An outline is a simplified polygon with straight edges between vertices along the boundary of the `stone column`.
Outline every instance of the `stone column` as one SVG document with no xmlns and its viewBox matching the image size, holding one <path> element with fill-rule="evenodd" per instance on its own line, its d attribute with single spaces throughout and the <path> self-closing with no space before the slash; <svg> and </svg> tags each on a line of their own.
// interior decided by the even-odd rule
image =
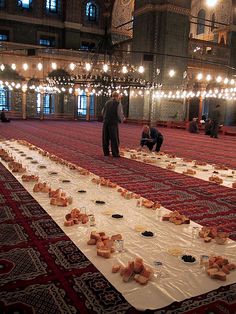
<svg viewBox="0 0 236 314">
<path fill-rule="evenodd" d="M 26 120 L 27 116 L 26 112 L 27 98 L 27 82 L 24 82 L 22 86 L 22 119 L 25 120 Z"/>
</svg>

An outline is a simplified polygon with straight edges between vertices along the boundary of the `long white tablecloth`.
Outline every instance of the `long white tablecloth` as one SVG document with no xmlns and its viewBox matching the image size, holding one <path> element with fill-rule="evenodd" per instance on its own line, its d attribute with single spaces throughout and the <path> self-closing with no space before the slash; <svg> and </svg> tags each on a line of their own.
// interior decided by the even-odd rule
<svg viewBox="0 0 236 314">
<path fill-rule="evenodd" d="M 130 159 L 132 155 L 135 155 L 141 159 L 135 159 L 136 161 L 146 163 L 145 159 L 146 160 L 150 160 L 152 162 L 151 165 L 166 169 L 167 165 L 171 164 L 175 166 L 175 169 L 168 169 L 181 174 L 188 169 L 192 169 L 192 170 L 196 171 L 196 174 L 190 176 L 209 182 L 209 179 L 212 175 L 220 177 L 223 181 L 222 185 L 229 188 L 232 188 L 232 183 L 236 181 L 236 169 L 218 170 L 215 169 L 215 165 L 207 164 L 203 166 L 199 165 L 196 168 L 195 164 L 195 160 L 188 162 L 184 161 L 183 158 L 178 157 L 172 158 L 165 154 L 163 155 L 155 154 L 157 153 L 147 151 L 139 152 L 136 150 L 131 150 L 127 151 L 124 151 L 124 157 Z"/>
<path fill-rule="evenodd" d="M 230 273 L 227 277 L 227 281 L 223 282 L 211 279 L 199 268 L 199 263 L 188 265 L 183 263 L 180 258 L 170 255 L 168 249 L 178 246 L 186 253 L 199 257 L 203 254 L 208 255 L 212 254 L 225 256 L 232 262 L 236 263 L 236 244 L 233 240 L 224 245 L 218 245 L 214 243 L 204 243 L 200 238 L 192 240 L 192 227 L 199 225 L 191 221 L 190 225 L 183 225 L 177 226 L 171 223 L 162 221 L 160 216 L 170 212 L 162 206 L 160 210 L 155 210 L 137 207 L 137 200 L 126 200 L 114 189 L 103 187 L 98 187 L 90 180 L 95 177 L 92 173 L 88 176 L 81 175 L 76 171 L 65 166 L 59 165 L 35 151 L 14 141 L 0 142 L 1 147 L 6 149 L 32 173 L 39 174 L 41 181 L 49 182 L 54 190 L 59 187 L 73 197 L 73 204 L 67 207 L 59 207 L 50 205 L 50 200 L 45 193 L 33 193 L 33 183 L 22 182 L 20 174 L 12 173 L 16 178 L 37 201 L 75 244 L 124 297 L 128 302 L 138 310 L 155 309 L 163 308 L 175 301 L 180 301 L 215 290 L 221 286 L 236 283 L 236 271 Z M 144 259 L 145 264 L 153 267 L 155 276 L 144 287 L 133 281 L 124 284 L 120 275 L 111 273 L 112 265 L 118 262 L 124 264 L 138 256 Z M 91 230 L 103 231 L 110 236 L 121 232 L 125 245 L 125 251 L 121 253 L 114 253 L 110 259 L 104 259 L 96 255 L 96 247 L 87 245 Z M 87 225 L 75 225 L 71 227 L 64 227 L 65 216 L 74 207 L 85 207 L 87 213 L 95 213 L 96 227 L 91 227 Z M 143 225 L 146 230 L 150 230 L 156 233 L 156 238 L 144 238 L 134 228 L 138 225 Z M 116 220 L 107 215 L 107 211 L 114 213 L 120 213 L 125 217 L 121 220 Z M 163 265 L 161 272 L 154 267 L 154 261 L 161 261 Z M 96 205 L 94 200 L 104 200 L 106 205 Z M 33 164 L 25 157 L 31 157 L 40 164 Z M 15 149 L 25 152 L 26 156 L 21 156 Z M 87 190 L 86 194 L 79 194 L 77 190 Z M 71 183 L 62 183 L 62 179 L 69 179 Z M 46 169 L 39 169 L 38 165 L 46 165 Z M 58 175 L 49 175 L 50 171 L 58 172 Z M 6 162 L 1 162 L 8 167 Z"/>
</svg>

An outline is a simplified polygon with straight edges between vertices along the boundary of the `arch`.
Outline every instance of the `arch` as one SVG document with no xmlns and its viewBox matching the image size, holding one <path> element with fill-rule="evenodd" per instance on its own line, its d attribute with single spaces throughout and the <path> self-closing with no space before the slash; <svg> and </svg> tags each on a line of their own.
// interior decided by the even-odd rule
<svg viewBox="0 0 236 314">
<path fill-rule="evenodd" d="M 202 9 L 198 12 L 197 19 L 197 33 L 196 33 L 197 35 L 202 34 L 204 34 L 205 30 L 205 23 L 206 11 L 203 9 Z"/>
<path fill-rule="evenodd" d="M 97 3 L 93 1 L 90 1 L 86 3 L 85 10 L 85 15 L 87 20 L 91 22 L 97 22 L 98 20 L 98 16 L 99 10 L 98 5 Z"/>
<path fill-rule="evenodd" d="M 215 29 L 215 25 L 216 19 L 215 13 L 213 13 L 211 19 L 211 32 Z"/>
<path fill-rule="evenodd" d="M 132 27 L 132 22 L 125 24 L 133 19 L 134 3 L 136 2 L 133 0 L 116 0 L 114 3 L 112 13 L 112 27 L 113 41 L 117 42 L 118 41 L 131 38 L 133 34 Z M 119 26 L 122 25 L 124 26 Z"/>
</svg>

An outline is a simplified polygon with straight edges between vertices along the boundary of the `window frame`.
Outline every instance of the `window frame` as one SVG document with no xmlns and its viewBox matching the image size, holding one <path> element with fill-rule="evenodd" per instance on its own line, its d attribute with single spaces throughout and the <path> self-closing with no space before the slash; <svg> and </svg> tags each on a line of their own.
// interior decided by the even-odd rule
<svg viewBox="0 0 236 314">
<path fill-rule="evenodd" d="M 206 15 L 206 11 L 204 9 L 200 9 L 202 10 L 199 10 L 197 17 L 197 26 L 196 35 L 201 35 L 205 33 L 205 25 Z"/>
<path fill-rule="evenodd" d="M 6 8 L 6 0 L 0 0 L 0 9 Z"/>
<path fill-rule="evenodd" d="M 99 9 L 97 3 L 93 1 L 90 1 L 86 3 L 85 8 L 85 12 L 86 20 L 93 23 L 98 22 L 99 16 L 98 18 L 99 14 Z M 93 13 L 94 11 L 94 15 Z"/>
<path fill-rule="evenodd" d="M 57 14 L 58 14 L 59 10 L 59 0 L 45 0 L 45 4 L 46 10 L 48 13 Z M 55 9 L 52 8 L 53 4 L 55 7 Z"/>
<path fill-rule="evenodd" d="M 0 87 L 0 110 L 4 109 L 3 108 L 7 111 L 11 110 L 10 107 L 10 100 L 9 89 L 5 87 L 1 86 Z M 2 100 L 4 99 L 4 104 Z"/>
<path fill-rule="evenodd" d="M 50 94 L 46 93 L 43 98 L 43 114 L 46 115 L 54 114 L 55 112 L 55 98 L 53 94 Z"/>
<path fill-rule="evenodd" d="M 27 1 L 25 0 L 18 0 L 18 7 L 19 7 L 26 10 L 30 10 L 32 6 L 33 0 L 28 0 L 28 4 L 25 4 L 21 2 L 23 1 Z M 26 5 L 28 6 L 25 6 Z"/>
<path fill-rule="evenodd" d="M 40 36 L 39 41 L 39 45 L 45 47 L 56 47 L 56 38 L 52 36 L 46 36 L 42 35 L 44 36 Z M 48 45 L 46 44 L 41 43 L 41 41 L 48 41 L 49 43 Z"/>
</svg>

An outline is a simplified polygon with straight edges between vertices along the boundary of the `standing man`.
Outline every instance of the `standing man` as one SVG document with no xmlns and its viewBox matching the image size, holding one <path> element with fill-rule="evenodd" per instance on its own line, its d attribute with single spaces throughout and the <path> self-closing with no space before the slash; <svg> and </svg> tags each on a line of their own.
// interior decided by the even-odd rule
<svg viewBox="0 0 236 314">
<path fill-rule="evenodd" d="M 145 144 L 149 149 L 151 152 L 153 148 L 156 144 L 155 151 L 158 152 L 160 151 L 160 148 L 163 142 L 163 135 L 155 128 L 151 127 L 151 129 L 148 125 L 144 125 L 143 129 L 142 130 L 142 134 L 140 142 L 141 147 L 143 147 Z"/>
<path fill-rule="evenodd" d="M 211 124 L 211 137 L 214 138 L 218 138 L 219 125 L 220 115 L 220 105 L 216 105 L 215 109 L 212 113 Z"/>
<path fill-rule="evenodd" d="M 102 111 L 103 119 L 103 137 L 102 135 L 103 150 L 104 156 L 109 156 L 110 154 L 109 146 L 111 143 L 111 148 L 112 156 L 115 157 L 120 157 L 119 152 L 119 131 L 118 124 L 122 122 L 124 119 L 123 111 L 122 106 L 120 100 L 120 96 L 118 92 L 114 91 L 112 94 L 112 98 L 106 102 L 104 107 Z"/>
</svg>

